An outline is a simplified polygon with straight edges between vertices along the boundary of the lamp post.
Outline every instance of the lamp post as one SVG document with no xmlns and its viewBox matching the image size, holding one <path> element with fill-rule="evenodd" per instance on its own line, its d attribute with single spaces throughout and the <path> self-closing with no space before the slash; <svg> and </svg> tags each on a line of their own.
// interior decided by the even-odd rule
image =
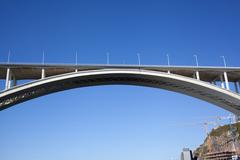
<svg viewBox="0 0 240 160">
<path fill-rule="evenodd" d="M 106 55 L 107 59 L 107 65 L 109 65 L 109 61 L 110 61 L 109 57 L 109 53 L 107 51 Z"/>
<path fill-rule="evenodd" d="M 168 53 L 167 55 L 166 53 L 167 61 L 168 66 L 170 66 L 170 59 Z"/>
<path fill-rule="evenodd" d="M 41 79 L 44 79 L 46 76 L 45 70 L 43 66 L 41 73 Z M 45 61 L 45 52 L 43 50 L 42 57 L 42 65 L 44 65 Z"/>
<path fill-rule="evenodd" d="M 9 50 L 8 55 L 8 60 L 7 61 L 9 65 L 10 61 L 11 50 Z"/>
<path fill-rule="evenodd" d="M 43 50 L 42 55 L 42 64 L 46 63 L 45 62 L 45 52 Z"/>
<path fill-rule="evenodd" d="M 226 68 L 227 67 L 225 57 L 223 56 L 220 57 L 223 59 L 224 67 Z"/>
<path fill-rule="evenodd" d="M 195 58 L 197 68 L 199 66 L 198 59 L 197 55 L 196 54 L 192 56 L 196 57 Z"/>
<path fill-rule="evenodd" d="M 141 58 L 139 53 L 137 54 L 138 60 L 138 64 L 140 67 L 141 63 L 141 59 L 139 58 Z"/>
<path fill-rule="evenodd" d="M 168 54 L 166 54 L 167 60 L 167 64 L 169 68 L 170 66 L 170 59 Z M 169 70 L 166 72 L 170 74 L 170 70 Z"/>
<path fill-rule="evenodd" d="M 228 90 L 230 89 L 229 84 L 227 73 L 225 70 L 223 74 L 224 78 L 227 91 Z M 223 56 L 220 57 L 223 59 L 224 67 L 226 68 L 227 67 L 225 57 Z"/>
<path fill-rule="evenodd" d="M 198 81 L 199 79 L 200 81 L 200 77 L 198 69 L 195 73 L 195 75 Z M 197 68 L 199 66 L 198 62 L 198 58 L 196 54 L 192 56 L 196 57 L 195 58 Z"/>
<path fill-rule="evenodd" d="M 78 52 L 76 50 L 75 57 L 75 63 L 77 66 L 78 62 Z"/>
</svg>

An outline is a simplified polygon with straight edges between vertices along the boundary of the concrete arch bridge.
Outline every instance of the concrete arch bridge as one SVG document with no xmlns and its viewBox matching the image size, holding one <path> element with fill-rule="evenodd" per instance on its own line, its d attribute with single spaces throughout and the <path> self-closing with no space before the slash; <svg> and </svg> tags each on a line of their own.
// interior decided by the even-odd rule
<svg viewBox="0 0 240 160">
<path fill-rule="evenodd" d="M 64 65 L 46 64 L 42 65 L 36 64 L 0 64 L 0 79 L 5 81 L 5 88 L 0 93 L 0 111 L 22 102 L 48 94 L 73 88 L 98 85 L 121 84 L 145 86 L 159 88 L 181 93 L 187 95 L 209 102 L 225 109 L 237 115 L 240 115 L 240 96 L 239 92 L 240 74 L 240 67 L 215 67 L 173 66 L 136 65 Z M 32 80 L 26 83 L 17 85 L 18 80 Z"/>
</svg>

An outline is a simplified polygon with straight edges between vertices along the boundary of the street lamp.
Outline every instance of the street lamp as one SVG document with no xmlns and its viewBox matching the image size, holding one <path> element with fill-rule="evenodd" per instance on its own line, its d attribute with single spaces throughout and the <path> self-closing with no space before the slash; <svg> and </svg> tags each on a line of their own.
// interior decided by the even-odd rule
<svg viewBox="0 0 240 160">
<path fill-rule="evenodd" d="M 197 55 L 193 55 L 195 58 L 196 63 L 197 67 L 199 66 L 198 61 L 198 59 Z"/>
<path fill-rule="evenodd" d="M 108 52 L 106 53 L 107 59 L 107 63 L 109 66 L 109 53 Z"/>
<path fill-rule="evenodd" d="M 168 54 L 166 54 L 167 60 L 167 64 L 169 68 L 170 65 L 170 59 Z M 170 74 L 170 70 L 168 70 L 167 73 Z"/>
<path fill-rule="evenodd" d="M 220 57 L 223 59 L 224 67 L 226 68 L 227 67 L 225 57 L 223 56 Z"/>
<path fill-rule="evenodd" d="M 140 54 L 138 52 L 137 56 L 138 58 L 138 63 L 140 67 L 141 63 Z"/>
<path fill-rule="evenodd" d="M 170 59 L 168 53 L 167 55 L 166 53 L 167 61 L 168 66 L 170 66 Z"/>
<path fill-rule="evenodd" d="M 42 64 L 46 63 L 45 62 L 45 52 L 43 50 L 42 55 Z"/>
<path fill-rule="evenodd" d="M 77 66 L 78 62 L 78 54 L 76 50 L 75 57 L 75 63 Z"/>
</svg>

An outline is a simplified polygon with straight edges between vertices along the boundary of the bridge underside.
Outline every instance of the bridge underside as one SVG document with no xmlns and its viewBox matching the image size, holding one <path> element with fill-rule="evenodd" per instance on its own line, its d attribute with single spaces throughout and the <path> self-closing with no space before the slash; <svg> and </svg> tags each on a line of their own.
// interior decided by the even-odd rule
<svg viewBox="0 0 240 160">
<path fill-rule="evenodd" d="M 17 86 L 0 93 L 0 111 L 14 105 L 34 98 L 52 93 L 69 89 L 74 88 L 91 86 L 98 85 L 121 84 L 131 85 L 135 85 L 159 88 L 181 93 L 197 98 L 201 99 L 221 107 L 235 114 L 240 115 L 240 97 L 239 95 L 225 89 L 220 88 L 212 84 L 194 79 L 178 75 L 161 72 L 152 71 L 136 69 L 103 69 L 99 70 L 95 70 L 75 72 L 49 77 L 31 82 L 20 86 Z"/>
</svg>

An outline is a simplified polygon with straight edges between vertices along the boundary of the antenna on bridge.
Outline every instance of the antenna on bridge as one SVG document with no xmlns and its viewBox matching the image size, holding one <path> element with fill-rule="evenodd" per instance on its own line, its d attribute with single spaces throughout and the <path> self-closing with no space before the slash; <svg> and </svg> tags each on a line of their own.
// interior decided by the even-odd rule
<svg viewBox="0 0 240 160">
<path fill-rule="evenodd" d="M 199 66 L 198 59 L 197 55 L 196 54 L 192 56 L 196 57 L 195 58 L 197 68 Z"/>
<path fill-rule="evenodd" d="M 141 58 L 139 53 L 137 53 L 138 60 L 138 64 L 140 67 L 141 63 L 141 59 L 139 58 Z"/>
<path fill-rule="evenodd" d="M 8 61 L 7 59 L 8 65 L 10 63 L 10 59 L 11 51 L 9 48 L 8 57 Z"/>
<path fill-rule="evenodd" d="M 224 67 L 226 68 L 227 67 L 225 57 L 223 56 L 220 57 L 223 59 Z"/>
</svg>

